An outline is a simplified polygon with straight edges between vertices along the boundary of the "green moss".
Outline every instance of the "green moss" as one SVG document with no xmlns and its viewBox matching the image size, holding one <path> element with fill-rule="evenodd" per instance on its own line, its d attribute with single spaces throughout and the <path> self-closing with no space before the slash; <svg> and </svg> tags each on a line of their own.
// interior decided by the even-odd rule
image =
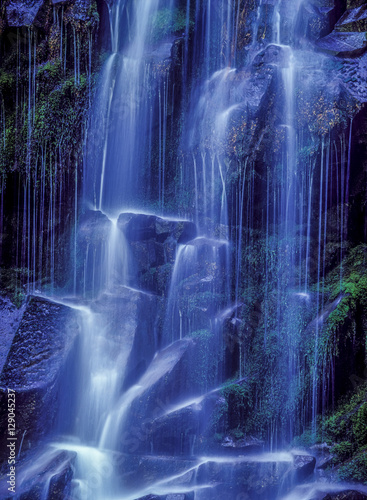
<svg viewBox="0 0 367 500">
<path fill-rule="evenodd" d="M 14 304 L 18 308 L 24 303 L 27 294 L 25 286 L 28 280 L 32 281 L 32 273 L 26 268 L 10 268 L 8 269 L 0 268 L 0 285 L 2 293 L 8 296 L 9 298 Z"/>
<path fill-rule="evenodd" d="M 337 474 L 339 479 L 343 481 L 357 481 L 367 485 L 367 447 L 364 448 L 350 460 L 345 463 L 338 469 Z"/>
<path fill-rule="evenodd" d="M 191 336 L 194 340 L 195 346 L 190 357 L 190 386 L 199 388 L 203 392 L 207 392 L 215 386 L 219 364 L 221 360 L 221 352 L 218 353 L 217 345 L 215 335 L 211 331 L 204 329 L 193 332 Z"/>
<path fill-rule="evenodd" d="M 182 9 L 177 9 L 177 8 L 172 11 L 167 8 L 161 8 L 155 15 L 153 20 L 152 29 L 152 33 L 151 37 L 154 42 L 156 42 L 171 34 L 176 34 L 182 32 L 186 30 L 186 12 Z M 192 21 L 189 26 L 192 27 Z"/>
<path fill-rule="evenodd" d="M 354 393 L 349 394 L 342 398 L 336 410 L 325 418 L 322 425 L 324 437 L 327 443 L 333 444 L 331 451 L 334 456 L 333 463 L 337 468 L 337 474 L 340 480 L 367 481 L 367 462 L 366 458 L 367 442 L 367 405 L 366 401 L 367 393 L 367 380 L 360 384 L 362 385 L 356 387 Z"/>
</svg>

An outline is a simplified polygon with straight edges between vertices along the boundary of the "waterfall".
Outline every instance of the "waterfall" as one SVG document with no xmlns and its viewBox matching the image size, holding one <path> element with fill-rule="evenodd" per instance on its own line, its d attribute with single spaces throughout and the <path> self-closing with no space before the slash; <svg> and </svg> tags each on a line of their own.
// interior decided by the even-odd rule
<svg viewBox="0 0 367 500">
<path fill-rule="evenodd" d="M 68 35 L 68 6 L 53 7 L 54 21 L 61 39 L 57 49 L 61 73 L 68 74 L 78 92 L 84 89 L 91 106 L 81 173 L 78 157 L 69 158 L 75 167 L 71 180 L 66 178 L 61 137 L 57 144 L 44 140 L 35 167 L 31 169 L 31 140 L 35 121 L 37 41 L 30 31 L 27 46 L 28 95 L 16 80 L 15 134 L 25 129 L 28 175 L 17 183 L 16 266 L 27 269 L 27 292 L 36 293 L 46 267 L 49 278 L 47 292 L 58 306 L 68 306 L 79 322 L 79 333 L 61 371 L 59 387 L 61 402 L 41 462 L 47 470 L 40 495 L 46 500 L 52 495 L 52 466 L 58 475 L 66 463 L 49 464 L 61 450 L 69 451 L 73 480 L 69 498 L 101 500 L 156 498 L 234 499 L 258 497 L 274 500 L 307 496 L 313 487 L 298 490 L 299 463 L 312 472 L 315 464 L 307 454 L 281 452 L 305 431 L 314 442 L 321 434 L 317 419 L 335 405 L 335 353 L 340 339 L 326 339 L 329 323 L 341 310 L 346 294 L 348 220 L 352 217 L 353 135 L 356 126 L 349 101 L 346 105 L 349 119 L 337 111 L 333 92 L 342 85 L 337 79 L 328 85 L 329 56 L 316 51 L 300 30 L 303 0 L 262 0 L 244 3 L 239 0 L 107 0 L 109 48 L 93 94 L 92 34 L 84 39 L 74 24 Z M 69 252 L 72 269 L 62 291 L 57 289 L 62 238 L 67 224 L 62 220 L 68 182 L 72 185 Z M 0 101 L 0 142 L 6 144 L 4 100 Z M 3 193 L 7 178 L 0 174 L 0 230 L 4 224 Z M 39 470 L 27 464 L 23 477 L 27 480 Z M 89 52 L 83 60 L 83 44 Z M 21 60 L 17 41 L 17 64 Z"/>
</svg>

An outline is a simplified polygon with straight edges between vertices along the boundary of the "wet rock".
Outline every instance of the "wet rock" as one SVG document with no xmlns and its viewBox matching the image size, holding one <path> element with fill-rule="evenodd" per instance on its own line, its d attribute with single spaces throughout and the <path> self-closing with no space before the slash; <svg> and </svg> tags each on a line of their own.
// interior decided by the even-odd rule
<svg viewBox="0 0 367 500">
<path fill-rule="evenodd" d="M 76 311 L 43 298 L 30 296 L 28 300 L 20 325 L 14 337 L 12 345 L 0 379 L 1 410 L 0 417 L 1 429 L 5 429 L 7 421 L 7 402 L 7 392 L 9 388 L 15 391 L 16 409 L 16 435 L 19 441 L 26 430 L 26 440 L 38 441 L 52 428 L 58 408 L 58 392 L 63 372 L 79 331 L 78 316 Z"/>
<path fill-rule="evenodd" d="M 73 24 L 81 23 L 85 23 L 91 20 L 91 12 L 93 8 L 93 0 L 76 0 L 71 6 L 68 11 L 68 17 Z"/>
<path fill-rule="evenodd" d="M 269 45 L 254 58 L 253 65 L 258 66 L 265 64 L 272 64 L 276 65 L 280 67 L 284 67 L 288 66 L 290 60 L 291 52 L 289 48 L 280 46 L 278 45 L 273 44 Z"/>
<path fill-rule="evenodd" d="M 34 23 L 41 8 L 43 4 L 43 0 L 11 0 L 6 8 L 7 20 L 9 27 L 15 27 L 30 26 Z"/>
<path fill-rule="evenodd" d="M 178 395 L 181 397 L 188 393 L 189 389 L 187 379 L 187 372 L 189 368 L 187 361 L 187 353 L 193 345 L 192 339 L 184 339 L 175 342 L 156 354 L 143 376 L 137 381 L 136 385 L 130 390 L 135 390 L 135 396 L 132 402 L 127 420 L 128 422 L 129 436 L 136 438 L 132 446 L 128 449 L 123 451 L 135 452 L 143 447 L 145 443 L 149 442 L 150 436 L 150 429 L 153 420 L 164 413 L 168 405 L 177 402 Z"/>
<path fill-rule="evenodd" d="M 333 31 L 332 33 L 321 39 L 316 42 L 316 46 L 320 49 L 332 53 L 346 56 L 351 55 L 357 55 L 362 53 L 365 51 L 367 46 L 366 41 L 366 37 L 365 33 L 361 32 L 341 32 Z"/>
<path fill-rule="evenodd" d="M 84 213 L 80 218 L 78 228 L 78 240 L 80 243 L 85 245 L 90 244 L 96 245 L 102 242 L 107 240 L 110 234 L 112 224 L 106 215 L 99 211 L 91 211 L 91 210 Z"/>
<path fill-rule="evenodd" d="M 148 452 L 151 447 L 158 453 L 189 456 L 193 454 L 200 454 L 205 452 L 207 447 L 207 443 L 206 439 L 210 434 L 212 430 L 212 418 L 214 414 L 219 414 L 226 406 L 226 401 L 218 394 L 213 393 L 186 401 L 173 407 L 168 404 L 164 415 L 152 421 L 149 427 L 149 435 L 144 446 L 140 447 L 142 452 Z"/>
<path fill-rule="evenodd" d="M 125 479 L 126 488 L 136 488 L 139 484 L 139 488 L 151 487 L 156 482 L 166 480 L 168 485 L 172 484 L 179 485 L 184 484 L 187 486 L 191 485 L 194 478 L 191 476 L 190 482 L 184 481 L 182 484 L 181 478 L 186 476 L 187 473 L 197 465 L 196 460 L 190 460 L 180 459 L 170 456 L 140 456 L 134 469 Z M 151 494 L 152 498 L 166 498 L 166 495 L 162 496 L 155 496 Z M 142 498 L 150 498 L 149 494 L 148 496 Z M 171 480 L 175 477 L 174 481 Z"/>
<path fill-rule="evenodd" d="M 313 474 L 316 462 L 316 458 L 312 456 L 308 455 L 294 455 L 293 469 L 295 470 L 295 478 L 297 483 L 302 482 L 308 477 Z"/>
<path fill-rule="evenodd" d="M 367 27 L 367 5 L 362 5 L 354 9 L 347 10 L 344 14 L 339 20 L 335 26 L 338 31 L 366 31 Z"/>
<path fill-rule="evenodd" d="M 0 337 L 2 341 L 0 347 L 0 374 L 2 370 L 10 349 L 13 338 L 21 320 L 22 315 L 24 311 L 24 306 L 18 310 L 16 307 L 9 299 L 0 296 L 0 315 L 1 319 L 0 328 Z"/>
<path fill-rule="evenodd" d="M 367 495 L 358 491 L 354 490 L 346 490 L 341 492 L 335 493 L 331 493 L 325 496 L 322 500 L 365 500 L 367 499 Z"/>
<path fill-rule="evenodd" d="M 223 452 L 239 455 L 247 454 L 252 453 L 258 453 L 262 451 L 264 447 L 265 442 L 256 438 L 249 436 L 245 438 L 236 440 L 230 436 L 226 436 L 221 444 Z"/>
<path fill-rule="evenodd" d="M 340 77 L 342 78 L 345 87 L 348 91 L 355 99 L 361 103 L 367 102 L 367 52 L 363 56 L 347 59 L 344 60 L 344 64 L 341 72 L 340 73 Z"/>
<path fill-rule="evenodd" d="M 105 316 L 108 329 L 105 335 L 111 345 L 111 357 L 121 352 L 121 345 L 124 345 L 124 359 L 121 359 L 121 365 L 125 371 L 125 387 L 133 385 L 148 365 L 153 357 L 157 347 L 155 342 L 154 323 L 156 306 L 156 296 L 124 286 L 116 286 L 108 292 L 103 293 L 91 306 L 93 310 Z"/>
<path fill-rule="evenodd" d="M 195 236 L 196 232 L 195 224 L 189 221 L 171 220 L 165 219 L 152 215 L 125 213 L 123 213 L 119 216 L 118 223 L 119 228 L 123 231 L 129 241 L 147 240 L 153 238 L 157 241 L 163 243 L 170 235 L 179 243 L 185 243 Z"/>
<path fill-rule="evenodd" d="M 165 293 L 171 273 L 171 267 L 175 259 L 177 246 L 186 242 L 196 235 L 196 226 L 191 222 L 165 219 L 152 215 L 124 213 L 119 216 L 118 222 L 118 226 L 124 234 L 130 245 L 137 273 L 139 284 L 142 288 L 152 291 L 161 295 Z"/>
<path fill-rule="evenodd" d="M 319 2 L 312 0 L 303 2 L 300 8 L 300 15 L 302 32 L 306 34 L 307 38 L 314 41 L 327 34 L 330 30 L 331 19 L 330 19 L 333 8 L 332 4 L 320 7 Z"/>
<path fill-rule="evenodd" d="M 213 499 L 222 498 L 235 499 L 236 495 L 243 494 L 258 500 L 263 500 L 276 497 L 285 475 L 291 464 L 291 460 L 287 455 L 275 457 L 270 454 L 256 457 L 220 460 L 209 460 L 199 467 L 197 475 L 197 484 L 204 485 L 210 484 L 213 485 L 217 484 L 222 486 L 217 492 L 208 491 L 208 495 L 202 498 Z M 227 496 L 220 497 L 220 493 L 225 493 Z"/>
<path fill-rule="evenodd" d="M 22 461 L 17 460 L 16 471 L 16 498 L 20 498 L 23 500 L 32 500 L 37 499 L 52 500 L 68 498 L 71 491 L 71 483 L 73 478 L 75 467 L 76 453 L 62 450 L 48 449 L 49 450 L 28 453 Z M 9 479 L 4 476 L 0 478 L 0 497 L 4 500 L 9 500 L 15 497 L 7 490 L 6 481 Z"/>
</svg>

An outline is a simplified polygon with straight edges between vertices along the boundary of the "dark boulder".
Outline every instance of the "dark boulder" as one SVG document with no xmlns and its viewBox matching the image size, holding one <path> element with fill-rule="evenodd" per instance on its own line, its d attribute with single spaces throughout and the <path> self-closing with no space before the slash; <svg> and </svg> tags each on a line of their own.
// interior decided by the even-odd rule
<svg viewBox="0 0 367 500">
<path fill-rule="evenodd" d="M 184 243 L 193 238 L 196 234 L 196 229 L 195 224 L 189 221 L 185 221 L 165 219 L 154 215 L 137 214 L 129 213 L 122 213 L 118 219 L 118 227 L 122 230 L 129 241 L 136 241 L 147 240 L 153 238 L 157 241 L 163 243 L 170 235 L 179 243 Z"/>
<path fill-rule="evenodd" d="M 31 452 L 22 460 L 16 464 L 16 498 L 20 498 L 23 500 L 33 500 L 37 499 L 50 500 L 55 500 L 68 498 L 71 491 L 71 482 L 73 478 L 75 467 L 76 453 L 68 451 L 51 449 L 45 451 Z M 0 498 L 4 500 L 11 500 L 15 496 L 7 490 L 7 480 L 5 472 L 5 476 L 0 477 Z"/>
<path fill-rule="evenodd" d="M 139 285 L 144 289 L 152 291 L 161 295 L 166 292 L 167 287 L 176 255 L 177 245 L 185 243 L 196 236 L 196 226 L 192 222 L 166 219 L 152 215 L 126 213 L 122 213 L 119 217 L 118 222 L 118 226 L 125 236 L 130 246 L 137 274 Z"/>
<path fill-rule="evenodd" d="M 367 5 L 362 5 L 356 8 L 347 10 L 344 14 L 339 20 L 334 27 L 339 31 L 354 31 L 363 32 L 367 31 Z"/>
<path fill-rule="evenodd" d="M 8 389 L 15 391 L 15 403 L 16 435 L 19 444 L 23 434 L 26 432 L 25 441 L 38 441 L 52 429 L 57 412 L 59 402 L 58 395 L 61 378 L 79 331 L 78 312 L 68 307 L 43 298 L 30 296 L 28 300 L 20 325 L 14 337 L 12 345 L 0 379 L 0 392 L 1 402 L 0 423 L 4 440 L 7 426 Z M 3 445 L 2 450 L 6 449 Z"/>
<path fill-rule="evenodd" d="M 214 414 L 219 415 L 225 411 L 226 403 L 224 398 L 220 397 L 219 393 L 212 393 L 204 396 L 200 396 L 175 407 L 168 405 L 165 414 L 158 418 L 152 421 L 149 427 L 149 434 L 145 443 L 141 443 L 141 451 L 146 452 L 153 448 L 155 453 L 171 454 L 175 456 L 182 455 L 186 456 L 202 454 L 206 452 L 208 446 L 207 439 L 211 433 L 213 425 L 213 418 Z"/>
<path fill-rule="evenodd" d="M 202 496 L 206 499 L 217 499 L 222 498 L 235 499 L 236 495 L 245 494 L 252 498 L 259 500 L 266 500 L 276 497 L 283 483 L 283 478 L 291 465 L 292 461 L 291 457 L 286 454 L 273 455 L 271 454 L 251 457 L 242 457 L 230 459 L 209 460 L 199 466 L 196 478 L 197 484 L 202 485 L 221 485 L 216 493 L 208 489 L 208 496 Z M 219 496 L 225 494 L 228 496 Z"/>
<path fill-rule="evenodd" d="M 286 67 L 289 65 L 291 54 L 291 50 L 289 47 L 285 47 L 274 44 L 270 44 L 262 51 L 256 56 L 253 62 L 254 66 L 260 66 L 264 64 L 273 64 L 280 67 Z"/>
<path fill-rule="evenodd" d="M 137 382 L 125 395 L 127 401 L 132 393 L 131 404 L 126 419 L 128 423 L 127 427 L 129 430 L 128 435 L 131 439 L 127 444 L 128 448 L 121 451 L 134 452 L 143 449 L 150 440 L 150 430 L 154 419 L 164 413 L 169 404 L 174 404 L 178 398 L 183 396 L 188 393 L 189 389 L 187 379 L 187 373 L 189 369 L 187 361 L 187 353 L 193 345 L 191 339 L 184 339 L 175 342 L 157 353 L 149 366 L 143 375 Z M 124 399 L 120 404 L 125 404 Z"/>
<path fill-rule="evenodd" d="M 111 230 L 112 224 L 108 217 L 100 211 L 94 211 L 90 210 L 81 215 L 79 222 L 78 229 L 78 241 L 83 245 L 91 244 L 96 245 L 102 242 L 107 240 L 110 234 Z"/>
<path fill-rule="evenodd" d="M 367 47 L 366 34 L 363 32 L 341 32 L 333 31 L 333 32 L 317 41 L 316 46 L 320 49 L 332 53 L 347 56 L 352 55 L 356 56 L 364 52 Z"/>
<path fill-rule="evenodd" d="M 294 457 L 293 468 L 295 472 L 295 477 L 296 483 L 300 483 L 306 480 L 309 476 L 313 474 L 315 468 L 316 462 L 316 458 L 312 456 L 308 455 L 295 455 Z"/>
<path fill-rule="evenodd" d="M 122 286 L 116 286 L 108 292 L 104 293 L 91 304 L 92 310 L 104 316 L 107 326 L 106 337 L 111 346 L 112 357 L 121 351 L 121 345 L 124 345 L 124 360 L 122 369 L 125 369 L 125 389 L 134 383 L 151 361 L 157 348 L 155 333 L 155 322 L 156 299 L 154 295 Z"/>
</svg>

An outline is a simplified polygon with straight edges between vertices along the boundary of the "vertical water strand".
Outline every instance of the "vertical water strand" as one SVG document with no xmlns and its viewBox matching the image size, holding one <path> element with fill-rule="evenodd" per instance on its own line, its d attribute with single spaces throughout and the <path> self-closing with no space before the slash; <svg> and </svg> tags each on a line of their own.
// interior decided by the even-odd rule
<svg viewBox="0 0 367 500">
<path fill-rule="evenodd" d="M 22 223 L 21 249 L 21 267 L 23 270 L 26 266 L 27 239 L 27 183 L 27 175 L 22 181 L 22 200 L 23 204 Z"/>
<path fill-rule="evenodd" d="M 310 261 L 311 227 L 311 217 L 312 209 L 311 211 L 312 203 L 313 183 L 313 179 L 315 163 L 309 158 L 308 181 L 308 191 L 307 214 L 307 226 L 306 249 L 306 258 L 305 281 L 305 293 L 308 294 L 308 281 L 310 269 L 309 268 Z"/>
<path fill-rule="evenodd" d="M 241 269 L 242 244 L 243 219 L 244 206 L 245 186 L 248 157 L 246 158 L 243 170 L 242 185 L 240 189 L 239 217 L 239 227 L 238 232 L 237 253 L 236 274 L 235 297 L 237 303 L 239 296 L 239 284 Z"/>
<path fill-rule="evenodd" d="M 50 193 L 49 206 L 48 233 L 48 257 L 50 269 L 50 290 L 51 296 L 53 295 L 54 285 L 54 277 L 53 256 L 53 231 L 54 227 L 53 220 L 53 211 L 54 203 L 53 198 L 54 194 L 53 185 L 54 182 L 53 177 L 53 168 L 52 155 L 50 161 L 49 186 Z"/>
<path fill-rule="evenodd" d="M 280 8 L 280 4 L 281 0 L 278 0 L 275 7 L 274 12 L 274 18 L 273 22 L 274 24 L 273 37 L 273 41 L 278 45 L 282 44 L 281 43 L 281 21 Z"/>
<path fill-rule="evenodd" d="M 98 209 L 101 210 L 102 208 L 104 189 L 105 174 L 106 168 L 109 131 L 110 118 L 112 101 L 116 79 L 112 77 L 112 69 L 116 55 L 116 53 L 114 53 L 107 62 L 105 70 L 106 70 L 106 88 L 102 89 L 103 93 L 101 101 L 104 102 L 106 93 L 108 98 L 107 106 L 107 110 L 105 122 L 102 125 L 102 129 L 104 133 L 103 150 L 102 164 L 100 184 L 100 188 L 98 205 Z"/>
<path fill-rule="evenodd" d="M 32 258 L 31 266 L 33 278 L 33 283 L 32 290 L 33 294 L 35 292 L 36 276 L 36 267 L 37 269 L 36 260 L 36 256 L 37 234 L 37 221 L 36 216 L 37 218 L 36 202 L 39 198 L 38 187 L 38 175 L 37 177 L 38 169 L 38 156 L 37 159 L 34 170 L 33 177 L 33 185 L 34 187 L 33 192 L 32 221 L 32 254 L 31 258 Z"/>
<path fill-rule="evenodd" d="M 205 67 L 206 65 L 206 70 L 205 72 L 206 78 L 209 78 L 210 72 L 210 53 L 211 31 L 211 0 L 207 0 L 207 9 L 206 30 L 206 56 L 205 60 L 206 62 Z"/>
<path fill-rule="evenodd" d="M 203 188 L 202 199 L 203 197 L 203 211 L 204 217 L 208 217 L 207 208 L 207 194 L 206 189 L 207 191 L 206 171 L 206 153 L 205 151 L 201 151 L 202 170 Z"/>
<path fill-rule="evenodd" d="M 302 228 L 304 224 L 304 216 L 305 182 L 305 171 L 303 170 L 301 177 L 301 186 L 299 196 L 299 226 Z M 299 272 L 298 287 L 300 294 L 302 291 L 302 282 L 303 260 L 303 233 L 304 232 L 300 231 L 299 240 Z"/>
<path fill-rule="evenodd" d="M 329 135 L 328 140 L 326 154 L 326 160 L 325 183 L 325 192 L 324 199 L 325 197 L 324 210 L 324 227 L 323 250 L 323 279 L 322 300 L 322 304 L 324 303 L 325 289 L 325 278 L 326 256 L 327 234 L 328 207 L 329 175 L 330 151 L 330 144 L 331 140 Z"/>
<path fill-rule="evenodd" d="M 3 139 L 3 148 L 5 152 L 6 146 L 6 117 L 4 101 L 3 97 L 1 95 L 1 119 Z"/>
<path fill-rule="evenodd" d="M 32 175 L 30 170 L 28 174 L 27 185 L 27 293 L 30 294 L 30 281 L 32 269 L 31 264 L 31 247 L 32 243 L 31 232 L 31 197 L 32 179 Z"/>
<path fill-rule="evenodd" d="M 91 107 L 91 103 L 92 83 L 92 51 L 93 37 L 92 30 L 89 30 L 88 33 L 88 96 L 89 110 Z"/>
<path fill-rule="evenodd" d="M 74 84 L 77 85 L 77 54 L 76 39 L 76 35 L 75 28 L 73 25 L 73 33 L 74 51 Z"/>
<path fill-rule="evenodd" d="M 159 139 L 159 143 L 158 166 L 158 181 L 159 201 L 159 205 L 161 209 L 163 205 L 162 198 L 162 107 L 161 88 L 159 87 L 158 93 L 158 97 L 159 129 L 158 133 Z"/>
<path fill-rule="evenodd" d="M 44 240 L 43 236 L 44 230 L 44 215 L 45 193 L 45 177 L 46 145 L 41 145 L 41 175 L 40 184 L 41 192 L 40 196 L 39 219 L 39 254 L 38 258 L 39 264 L 39 269 L 38 274 L 40 282 L 42 282 L 43 260 L 43 244 Z"/>
<path fill-rule="evenodd" d="M 211 200 L 210 198 L 211 208 L 210 215 L 212 220 L 215 220 L 215 159 L 214 155 L 210 155 L 211 167 Z"/>
<path fill-rule="evenodd" d="M 319 217 L 318 240 L 318 250 L 317 281 L 317 300 L 316 311 L 319 312 L 320 306 L 320 289 L 321 267 L 321 247 L 322 225 L 323 194 L 323 180 L 324 158 L 324 137 L 322 137 L 321 148 L 321 161 L 320 182 L 319 205 Z M 313 381 L 312 404 L 312 418 L 313 436 L 316 440 L 317 425 L 318 379 L 318 364 L 319 332 L 320 326 L 319 319 L 317 317 L 315 327 L 315 336 L 314 359 Z"/>
<path fill-rule="evenodd" d="M 78 214 L 78 163 L 75 167 L 74 178 L 74 264 L 73 283 L 74 297 L 77 293 L 77 236 Z"/>
<path fill-rule="evenodd" d="M 188 66 L 189 60 L 188 54 L 189 42 L 190 19 L 191 0 L 186 0 L 186 15 L 185 38 L 184 50 L 183 71 L 183 76 L 182 87 L 183 89 L 182 94 L 184 99 L 187 93 Z"/>
<path fill-rule="evenodd" d="M 31 144 L 32 124 L 33 120 L 32 119 L 32 32 L 30 26 L 28 29 L 28 113 L 27 138 L 27 177 L 30 171 L 31 153 Z"/>
<path fill-rule="evenodd" d="M 63 25 L 64 9 L 64 5 L 62 5 L 61 12 L 60 31 L 60 60 L 62 64 L 63 58 Z"/>
<path fill-rule="evenodd" d="M 266 258 L 265 267 L 265 300 L 264 323 L 264 346 L 266 347 L 267 343 L 267 339 L 268 307 L 269 306 L 268 301 L 268 286 L 269 282 L 268 277 L 268 265 L 270 249 L 269 248 L 269 215 L 270 193 L 270 177 L 269 166 L 267 169 L 267 177 L 266 200 L 266 239 L 265 260 Z"/>
<path fill-rule="evenodd" d="M 3 240 L 4 220 L 4 201 L 5 181 L 5 177 L 3 173 L 2 173 L 1 177 L 0 198 L 0 267 L 2 264 L 2 256 Z"/>
<path fill-rule="evenodd" d="M 163 215 L 165 203 L 165 181 L 166 159 L 167 133 L 168 108 L 168 84 L 169 82 L 168 77 L 168 73 L 164 82 L 164 103 L 163 126 L 163 144 L 162 167 L 162 215 Z"/>
<path fill-rule="evenodd" d="M 194 170 L 194 176 L 195 196 L 195 220 L 197 228 L 199 229 L 199 208 L 198 189 L 198 182 L 197 169 L 196 158 L 194 153 L 192 153 L 193 164 Z"/>
<path fill-rule="evenodd" d="M 343 265 L 343 260 L 344 254 L 343 250 L 344 242 L 344 209 L 345 197 L 344 199 L 345 191 L 345 161 L 344 138 L 344 134 L 342 134 L 340 138 L 340 292 L 342 292 Z"/>
<path fill-rule="evenodd" d="M 348 148 L 347 163 L 346 183 L 345 190 L 345 202 L 346 206 L 345 213 L 345 234 L 346 232 L 347 233 L 348 221 L 349 213 L 349 190 L 350 178 L 351 156 L 352 134 L 353 122 L 353 118 L 351 118 L 349 132 Z M 349 236 L 346 233 L 346 235 L 346 237 Z"/>
<path fill-rule="evenodd" d="M 77 57 L 77 84 L 79 87 L 80 83 L 80 38 L 78 30 L 76 33 Z"/>
<path fill-rule="evenodd" d="M 63 68 L 64 76 L 66 73 L 67 53 L 68 41 L 68 26 L 66 23 L 64 30 L 65 28 L 64 45 L 64 51 L 63 64 Z"/>
</svg>

